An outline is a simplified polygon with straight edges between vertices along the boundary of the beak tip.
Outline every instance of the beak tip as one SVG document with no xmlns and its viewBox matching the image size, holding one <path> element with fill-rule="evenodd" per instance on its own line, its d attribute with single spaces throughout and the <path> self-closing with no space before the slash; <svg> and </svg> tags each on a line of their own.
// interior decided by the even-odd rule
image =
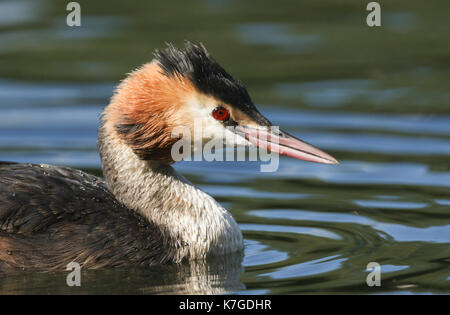
<svg viewBox="0 0 450 315">
<path fill-rule="evenodd" d="M 323 154 L 327 156 L 325 157 L 323 157 L 321 162 L 318 163 L 321 163 L 331 165 L 337 165 L 341 163 L 338 160 L 331 156 L 325 153 Z"/>
<path fill-rule="evenodd" d="M 338 160 L 332 157 L 330 158 L 332 159 L 330 159 L 328 164 L 333 165 L 339 165 L 340 163 Z"/>
</svg>

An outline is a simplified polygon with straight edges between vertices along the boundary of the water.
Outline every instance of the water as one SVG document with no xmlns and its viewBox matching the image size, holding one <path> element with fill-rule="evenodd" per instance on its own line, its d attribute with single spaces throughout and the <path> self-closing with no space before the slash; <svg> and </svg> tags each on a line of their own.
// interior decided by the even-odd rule
<svg viewBox="0 0 450 315">
<path fill-rule="evenodd" d="M 182 162 L 176 168 L 230 210 L 240 225 L 245 238 L 245 258 L 235 257 L 181 265 L 82 272 L 82 287 L 67 287 L 65 272 L 50 274 L 34 273 L 0 278 L 0 293 L 224 293 L 250 294 L 309 293 L 450 293 L 450 80 L 448 26 L 449 2 L 434 5 L 417 0 L 394 4 L 381 2 L 383 27 L 373 30 L 364 24 L 366 12 L 360 1 L 283 1 L 274 6 L 273 1 L 228 1 L 133 2 L 109 1 L 82 2 L 82 28 L 70 28 L 65 25 L 65 8 L 60 1 L 1 1 L 0 6 L 0 160 L 64 165 L 83 169 L 100 176 L 100 163 L 96 148 L 96 131 L 99 115 L 118 81 L 129 71 L 151 58 L 151 51 L 169 40 L 180 46 L 183 39 L 203 42 L 226 69 L 245 82 L 254 100 L 269 119 L 289 132 L 324 149 L 342 162 L 337 166 L 320 165 L 282 158 L 277 173 L 259 173 L 259 163 L 230 163 Z M 368 287 L 366 266 L 370 261 L 381 264 L 381 287 Z"/>
</svg>

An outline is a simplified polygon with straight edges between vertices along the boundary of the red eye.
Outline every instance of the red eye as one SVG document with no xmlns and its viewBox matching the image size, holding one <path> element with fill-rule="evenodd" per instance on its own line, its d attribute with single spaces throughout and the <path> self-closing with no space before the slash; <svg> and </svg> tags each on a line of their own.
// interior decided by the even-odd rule
<svg viewBox="0 0 450 315">
<path fill-rule="evenodd" d="M 221 106 L 217 107 L 212 111 L 212 116 L 217 120 L 224 121 L 228 119 L 229 117 L 229 111 L 225 108 Z"/>
</svg>

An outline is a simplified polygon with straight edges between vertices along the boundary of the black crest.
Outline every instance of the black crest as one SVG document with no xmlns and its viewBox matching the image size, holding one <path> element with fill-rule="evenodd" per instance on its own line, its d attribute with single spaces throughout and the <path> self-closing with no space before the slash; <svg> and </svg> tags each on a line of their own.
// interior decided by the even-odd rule
<svg viewBox="0 0 450 315">
<path fill-rule="evenodd" d="M 186 41 L 184 51 L 177 48 L 170 43 L 166 49 L 160 50 L 156 50 L 155 57 L 159 65 L 164 71 L 167 76 L 180 75 L 187 78 L 203 93 L 214 96 L 219 99 L 233 106 L 240 108 L 244 111 L 248 112 L 256 109 L 245 87 L 240 81 L 235 79 L 222 68 L 213 58 L 202 44 L 197 45 Z"/>
</svg>

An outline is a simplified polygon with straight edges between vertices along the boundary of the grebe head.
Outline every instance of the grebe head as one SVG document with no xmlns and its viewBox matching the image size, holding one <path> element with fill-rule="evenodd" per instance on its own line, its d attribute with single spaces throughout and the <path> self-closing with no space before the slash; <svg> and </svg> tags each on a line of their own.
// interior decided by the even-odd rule
<svg viewBox="0 0 450 315">
<path fill-rule="evenodd" d="M 104 114 L 104 121 L 110 125 L 116 136 L 129 146 L 141 160 L 163 161 L 169 163 L 173 162 L 171 150 L 180 137 L 186 137 L 186 132 L 181 136 L 177 131 L 188 130 L 192 152 L 196 146 L 194 142 L 200 140 L 203 144 L 220 134 L 226 145 L 254 145 L 298 159 L 327 164 L 338 164 L 337 160 L 326 153 L 282 131 L 272 129 L 272 124 L 258 111 L 243 84 L 231 76 L 215 61 L 202 44 L 197 45 L 187 42 L 184 52 L 169 44 L 166 49 L 156 51 L 154 60 L 131 73 L 119 86 Z M 199 129 L 202 136 L 197 135 Z"/>
</svg>

